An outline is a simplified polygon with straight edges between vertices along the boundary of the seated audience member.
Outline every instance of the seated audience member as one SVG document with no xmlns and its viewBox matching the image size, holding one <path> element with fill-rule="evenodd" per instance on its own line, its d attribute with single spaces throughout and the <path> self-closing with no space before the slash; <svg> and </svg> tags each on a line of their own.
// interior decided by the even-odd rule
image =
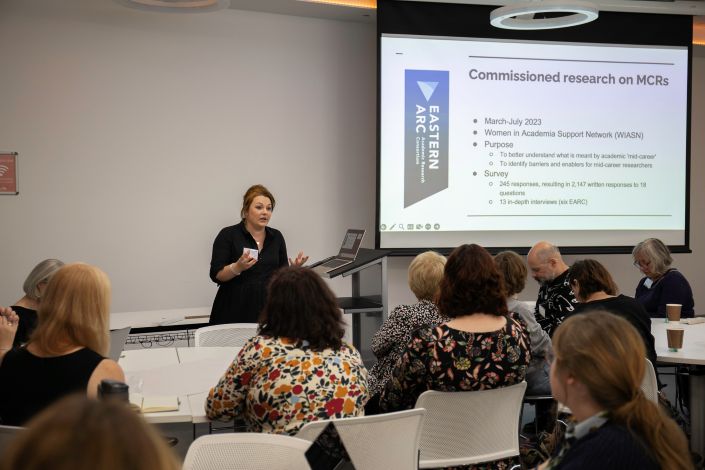
<svg viewBox="0 0 705 470">
<path fill-rule="evenodd" d="M 408 273 L 408 285 L 418 300 L 414 305 L 401 305 L 393 309 L 371 341 L 371 347 L 378 360 L 369 373 L 369 386 L 370 404 L 377 402 L 379 394 L 391 377 L 392 369 L 408 342 L 411 332 L 424 325 L 436 325 L 448 320 L 440 314 L 435 303 L 443 274 L 446 258 L 438 253 L 430 251 L 419 254 L 413 259 L 409 266 Z"/>
<path fill-rule="evenodd" d="M 179 470 L 181 466 L 165 442 L 149 424 L 123 403 L 88 399 L 85 394 L 79 395 L 73 394 L 58 401 L 31 420 L 26 431 L 21 432 L 3 455 L 0 470 L 90 470 L 94 469 L 109 470 Z"/>
<path fill-rule="evenodd" d="M 605 311 L 624 318 L 631 323 L 640 335 L 644 343 L 647 358 L 656 366 L 656 355 L 653 336 L 651 332 L 651 322 L 648 314 L 640 303 L 630 297 L 618 293 L 616 284 L 607 269 L 598 261 L 591 259 L 576 261 L 571 268 L 571 284 L 574 292 L 580 303 L 576 307 L 574 314 L 586 312 Z"/>
<path fill-rule="evenodd" d="M 367 372 L 358 351 L 342 340 L 344 333 L 344 321 L 334 295 L 318 275 L 308 268 L 290 266 L 279 269 L 270 281 L 266 303 L 260 318 L 260 333 L 248 341 L 215 387 L 210 390 L 205 405 L 207 416 L 211 419 L 243 417 L 249 431 L 289 434 L 294 435 L 306 422 L 362 415 L 367 398 Z"/>
<path fill-rule="evenodd" d="M 30 335 L 36 327 L 37 321 L 37 312 L 42 295 L 45 290 L 49 280 L 64 264 L 62 261 L 55 259 L 46 259 L 35 266 L 24 281 L 23 288 L 25 295 L 11 307 L 19 317 L 19 324 L 16 336 L 14 342 L 14 348 L 27 342 Z"/>
<path fill-rule="evenodd" d="M 507 307 L 509 311 L 518 314 L 525 324 L 531 343 L 531 359 L 526 375 L 527 386 L 526 395 L 551 395 L 549 376 L 552 349 L 551 340 L 547 333 L 540 326 L 536 320 L 533 309 L 518 300 L 518 294 L 522 292 L 525 286 L 528 271 L 521 256 L 512 251 L 502 251 L 495 256 L 495 262 L 503 277 L 507 293 Z"/>
<path fill-rule="evenodd" d="M 427 390 L 456 391 L 485 390 L 516 384 L 524 380 L 530 357 L 528 336 L 518 319 L 509 316 L 506 303 L 506 293 L 503 281 L 491 255 L 483 248 L 475 244 L 458 246 L 449 256 L 441 283 L 438 305 L 440 312 L 452 320 L 437 326 L 427 326 L 414 331 L 380 397 L 380 409 L 387 412 L 413 408 L 419 395 Z M 496 468 L 509 468 L 514 461 L 503 460 L 494 463 Z"/>
<path fill-rule="evenodd" d="M 694 301 L 691 287 L 686 278 L 677 270 L 671 267 L 673 260 L 669 249 L 660 239 L 650 238 L 636 245 L 632 252 L 634 264 L 642 273 L 645 277 L 640 280 L 636 288 L 635 299 L 642 304 L 651 317 L 666 318 L 666 304 L 682 304 L 681 315 L 684 318 L 694 317 Z"/>
<path fill-rule="evenodd" d="M 86 393 L 90 397 L 97 396 L 97 385 L 104 379 L 124 380 L 123 371 L 117 363 L 104 357 L 109 351 L 109 333 L 110 283 L 106 274 L 98 268 L 85 264 L 77 263 L 64 266 L 52 277 L 44 292 L 38 313 L 38 325 L 26 346 L 6 352 L 0 368 L 0 418 L 3 425 L 22 425 L 34 415 L 60 398 L 74 392 Z"/>
<path fill-rule="evenodd" d="M 552 459 L 542 465 L 541 469 L 601 470 L 652 469 L 684 470 L 693 468 L 686 438 L 676 423 L 658 410 L 657 405 L 647 399 L 640 388 L 645 367 L 643 342 L 634 328 L 624 319 L 605 312 L 592 312 L 586 315 L 576 315 L 566 319 L 553 336 L 554 356 L 551 372 L 551 386 L 554 397 L 570 408 L 578 424 L 568 428 L 562 448 Z"/>
<path fill-rule="evenodd" d="M 537 242 L 527 254 L 527 262 L 532 276 L 540 285 L 538 296 L 535 308 L 535 317 L 543 329 L 552 337 L 553 332 L 562 321 L 566 315 L 573 311 L 577 302 L 569 284 L 570 268 L 563 260 L 559 248 L 545 241 Z"/>
</svg>

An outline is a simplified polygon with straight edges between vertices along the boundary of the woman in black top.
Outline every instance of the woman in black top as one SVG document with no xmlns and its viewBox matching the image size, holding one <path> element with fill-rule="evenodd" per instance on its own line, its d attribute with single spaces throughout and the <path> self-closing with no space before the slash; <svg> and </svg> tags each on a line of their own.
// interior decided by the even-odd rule
<svg viewBox="0 0 705 470">
<path fill-rule="evenodd" d="M 598 261 L 591 259 L 576 261 L 571 268 L 571 285 L 576 297 L 580 303 L 576 307 L 572 315 L 587 312 L 591 312 L 599 310 L 608 312 L 624 318 L 632 324 L 643 339 L 647 357 L 655 367 L 656 361 L 656 355 L 653 336 L 651 332 L 651 323 L 649 315 L 641 304 L 632 298 L 618 293 L 617 286 L 607 269 Z"/>
<path fill-rule="evenodd" d="M 40 300 L 48 282 L 51 278 L 65 263 L 57 259 L 46 259 L 35 266 L 24 281 L 23 288 L 25 295 L 11 307 L 19 317 L 19 323 L 13 346 L 16 347 L 27 342 L 29 337 L 36 327 L 37 323 L 37 312 Z"/>
<path fill-rule="evenodd" d="M 256 323 L 265 301 L 267 283 L 276 269 L 287 265 L 287 254 L 286 245 L 282 233 L 268 226 L 276 201 L 269 190 L 261 185 L 254 185 L 247 190 L 243 197 L 240 223 L 222 229 L 214 241 L 210 270 L 210 278 L 220 285 L 213 304 L 210 319 L 210 324 L 235 323 Z M 302 265 L 309 259 L 300 251 L 295 260 L 288 259 L 289 264 Z"/>
<path fill-rule="evenodd" d="M 79 263 L 66 265 L 57 271 L 48 284 L 39 307 L 37 328 L 26 345 L 6 352 L 0 364 L 0 422 L 5 425 L 21 426 L 39 412 L 63 396 L 78 392 L 96 398 L 98 385 L 103 378 L 124 381 L 124 373 L 116 362 L 105 358 L 109 349 L 109 332 L 110 283 L 106 274 L 96 267 Z M 0 312 L 7 318 L 7 310 Z"/>
</svg>

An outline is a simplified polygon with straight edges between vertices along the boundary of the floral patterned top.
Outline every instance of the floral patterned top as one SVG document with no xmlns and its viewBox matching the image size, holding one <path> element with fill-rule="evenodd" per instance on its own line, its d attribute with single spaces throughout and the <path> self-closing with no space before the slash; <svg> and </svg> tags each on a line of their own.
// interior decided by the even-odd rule
<svg viewBox="0 0 705 470">
<path fill-rule="evenodd" d="M 379 406 L 386 411 L 393 411 L 413 408 L 419 395 L 426 390 L 455 391 L 492 389 L 515 384 L 523 381 L 530 358 L 530 344 L 528 336 L 519 320 L 506 316 L 506 325 L 497 331 L 482 333 L 470 333 L 451 328 L 444 323 L 435 327 L 424 327 L 412 333 L 410 341 L 395 367 L 392 379 L 383 390 Z"/>
<path fill-rule="evenodd" d="M 215 387 L 210 390 L 204 406 L 209 419 L 229 419 L 236 416 L 244 418 L 249 431 L 287 434 L 294 435 L 306 422 L 363 415 L 367 396 L 367 372 L 358 351 L 346 343 L 338 350 L 329 349 L 314 351 L 305 344 L 291 340 L 258 335 L 248 341 Z"/>
<path fill-rule="evenodd" d="M 401 305 L 394 308 L 372 339 L 371 348 L 378 360 L 370 370 L 369 377 L 369 391 L 370 397 L 379 394 L 391 377 L 394 366 L 406 347 L 412 332 L 418 328 L 427 325 L 434 326 L 449 320 L 442 316 L 434 303 L 428 300 L 422 300 L 412 305 Z"/>
<path fill-rule="evenodd" d="M 451 391 L 483 390 L 512 385 L 523 381 L 530 359 L 530 342 L 520 320 L 506 316 L 506 325 L 500 329 L 492 332 L 470 333 L 455 329 L 443 324 L 433 327 L 423 327 L 412 333 L 411 340 L 394 368 L 392 380 L 388 382 L 380 398 L 380 408 L 384 411 L 393 411 L 413 408 L 419 395 L 427 390 Z M 473 469 L 506 469 L 517 461 L 510 459 L 472 466 Z"/>
</svg>

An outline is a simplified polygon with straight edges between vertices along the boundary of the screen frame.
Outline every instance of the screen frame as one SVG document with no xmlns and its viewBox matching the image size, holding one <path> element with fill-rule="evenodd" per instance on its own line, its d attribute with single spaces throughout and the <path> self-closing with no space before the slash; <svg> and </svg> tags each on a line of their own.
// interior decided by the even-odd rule
<svg viewBox="0 0 705 470">
<path fill-rule="evenodd" d="M 597 21 L 574 27 L 549 30 L 521 31 L 495 28 L 489 24 L 490 12 L 497 6 L 391 0 L 378 0 L 377 11 L 377 130 L 375 248 L 389 250 L 391 256 L 412 256 L 430 249 L 446 255 L 455 247 L 381 247 L 380 217 L 381 203 L 381 72 L 382 68 L 381 45 L 383 35 L 412 35 L 416 36 L 484 38 L 506 40 L 530 40 L 535 41 L 666 46 L 687 47 L 687 60 L 688 72 L 687 81 L 686 126 L 684 244 L 668 245 L 673 253 L 690 253 L 690 204 L 691 152 L 692 61 L 692 20 L 690 16 L 639 13 L 601 12 Z M 566 254 L 620 254 L 631 253 L 633 246 L 619 245 L 601 245 L 597 246 L 561 246 L 561 251 Z M 495 253 L 504 250 L 512 250 L 524 255 L 531 248 L 527 246 L 485 246 L 490 252 Z"/>
</svg>

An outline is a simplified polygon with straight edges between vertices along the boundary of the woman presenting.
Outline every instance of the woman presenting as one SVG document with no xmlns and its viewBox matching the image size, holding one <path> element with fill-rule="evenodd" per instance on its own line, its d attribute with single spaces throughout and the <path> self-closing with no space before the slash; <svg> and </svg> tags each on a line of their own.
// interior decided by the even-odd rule
<svg viewBox="0 0 705 470">
<path fill-rule="evenodd" d="M 213 304 L 210 319 L 210 324 L 235 323 L 256 323 L 265 301 L 267 282 L 276 269 L 287 265 L 287 254 L 286 245 L 281 232 L 268 226 L 275 204 L 275 198 L 268 189 L 261 185 L 253 185 L 244 194 L 240 223 L 222 229 L 214 240 L 210 270 L 210 278 L 220 285 Z M 295 260 L 288 259 L 289 264 L 302 265 L 309 259 L 300 251 Z"/>
</svg>

